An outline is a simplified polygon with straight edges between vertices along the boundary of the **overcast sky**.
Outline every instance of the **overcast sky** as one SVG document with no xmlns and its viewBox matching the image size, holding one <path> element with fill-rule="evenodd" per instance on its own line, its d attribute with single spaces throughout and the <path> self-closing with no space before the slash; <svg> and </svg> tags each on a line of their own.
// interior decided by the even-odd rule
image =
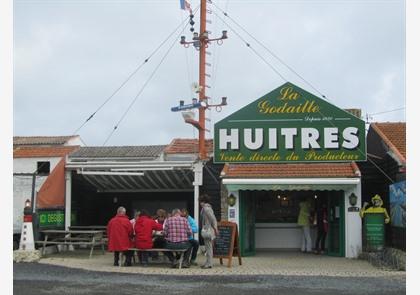
<svg viewBox="0 0 420 295">
<path fill-rule="evenodd" d="M 131 0 L 14 0 L 14 136 L 54 135 L 70 135 L 97 109 L 189 14 L 179 8 L 179 0 L 153 1 Z M 245 1 L 213 1 L 213 2 L 328 98 L 330 102 L 342 108 L 361 108 L 365 119 L 367 114 L 381 113 L 405 107 L 405 2 L 401 0 L 299 0 Z M 158 65 L 173 42 L 177 41 L 109 140 L 106 145 L 134 145 L 167 144 L 174 138 L 195 138 L 197 134 L 191 125 L 185 124 L 180 113 L 170 111 L 182 98 L 188 103 L 192 97 L 191 84 L 198 80 L 198 55 L 194 48 L 185 48 L 178 43 L 180 29 L 87 124 L 77 132 L 88 145 L 102 145 Z M 225 28 L 229 37 L 222 46 L 210 45 L 208 73 L 212 76 L 208 81 L 208 94 L 216 104 L 222 96 L 228 96 L 228 105 L 219 113 L 213 111 L 209 114 L 211 131 L 214 123 L 283 84 L 284 80 L 268 66 L 234 33 L 232 28 L 289 81 L 318 96 L 318 92 L 274 58 L 213 5 L 208 4 L 213 13 L 208 16 L 212 23 L 208 25 L 212 38 L 218 37 Z M 371 116 L 370 121 L 405 121 L 405 109 Z M 199 0 L 190 0 L 193 10 L 199 4 Z M 188 25 L 183 34 L 191 39 Z M 199 30 L 197 13 L 195 29 Z M 212 131 L 206 137 L 213 138 Z"/>
</svg>

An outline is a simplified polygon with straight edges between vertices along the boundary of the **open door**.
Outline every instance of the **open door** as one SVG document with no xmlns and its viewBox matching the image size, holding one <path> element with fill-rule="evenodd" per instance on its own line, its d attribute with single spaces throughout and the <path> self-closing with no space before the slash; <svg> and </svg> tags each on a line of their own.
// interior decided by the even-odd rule
<svg viewBox="0 0 420 295">
<path fill-rule="evenodd" d="M 345 221 L 344 202 L 344 194 L 341 190 L 340 192 L 330 194 L 328 198 L 329 229 L 328 232 L 328 255 L 332 256 L 336 256 L 345 257 L 345 244 L 344 225 Z"/>
<path fill-rule="evenodd" d="M 241 255 L 244 256 L 250 256 L 255 255 L 255 209 L 256 205 L 255 196 L 251 191 L 239 191 L 240 223 L 240 236 L 239 234 Z"/>
</svg>

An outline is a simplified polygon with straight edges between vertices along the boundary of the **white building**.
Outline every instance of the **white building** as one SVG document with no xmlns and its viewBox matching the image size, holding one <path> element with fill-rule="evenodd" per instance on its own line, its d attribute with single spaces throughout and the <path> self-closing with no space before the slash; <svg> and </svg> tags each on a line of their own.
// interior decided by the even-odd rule
<svg viewBox="0 0 420 295">
<path fill-rule="evenodd" d="M 34 185 L 35 196 L 50 173 L 60 161 L 64 157 L 69 153 L 79 148 L 83 143 L 78 135 L 72 136 L 45 136 L 23 137 L 17 136 L 13 138 L 13 222 L 14 248 L 18 246 L 16 242 L 19 238 L 21 231 L 22 217 L 25 200 L 32 200 L 32 186 Z"/>
</svg>

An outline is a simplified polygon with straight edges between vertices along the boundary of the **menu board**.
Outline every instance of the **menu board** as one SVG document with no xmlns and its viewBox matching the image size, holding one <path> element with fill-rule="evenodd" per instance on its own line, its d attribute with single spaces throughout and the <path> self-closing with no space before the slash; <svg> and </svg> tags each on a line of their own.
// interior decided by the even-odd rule
<svg viewBox="0 0 420 295">
<path fill-rule="evenodd" d="M 220 264 L 223 264 L 223 258 L 228 259 L 228 267 L 231 267 L 232 263 L 232 257 L 237 256 L 239 261 L 239 265 L 242 265 L 242 263 L 239 246 L 239 240 L 237 224 L 233 222 L 222 221 L 218 223 L 218 229 L 219 233 L 214 241 L 213 256 L 220 259 Z"/>
<path fill-rule="evenodd" d="M 229 225 L 219 225 L 218 228 L 219 234 L 216 238 L 214 242 L 214 256 L 217 257 L 228 257 L 231 249 L 233 246 L 233 241 L 232 241 L 234 237 L 233 234 L 233 227 Z"/>
</svg>

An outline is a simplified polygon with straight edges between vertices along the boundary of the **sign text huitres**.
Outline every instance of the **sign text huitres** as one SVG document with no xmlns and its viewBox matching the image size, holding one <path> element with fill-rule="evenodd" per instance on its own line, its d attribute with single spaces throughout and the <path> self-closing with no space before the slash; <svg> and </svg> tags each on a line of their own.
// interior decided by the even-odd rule
<svg viewBox="0 0 420 295">
<path fill-rule="evenodd" d="M 291 83 L 286 83 L 224 119 L 215 124 L 215 151 L 214 160 L 218 163 L 228 162 L 237 163 L 313 162 L 335 162 L 358 161 L 366 160 L 365 145 L 365 125 L 364 121 L 308 92 Z"/>
</svg>

